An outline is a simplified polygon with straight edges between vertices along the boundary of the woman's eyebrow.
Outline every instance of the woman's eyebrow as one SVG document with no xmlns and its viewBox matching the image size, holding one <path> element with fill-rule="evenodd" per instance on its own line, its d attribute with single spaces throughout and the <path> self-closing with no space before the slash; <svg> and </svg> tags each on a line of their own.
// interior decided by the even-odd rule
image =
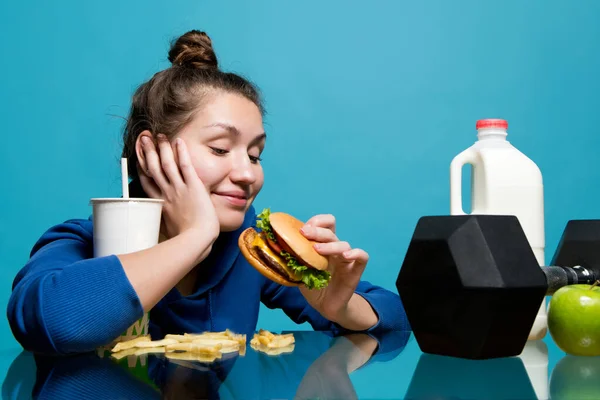
<svg viewBox="0 0 600 400">
<path fill-rule="evenodd" d="M 253 145 L 265 140 L 266 140 L 267 135 L 264 132 L 258 135 L 251 141 L 251 145 Z"/>
<path fill-rule="evenodd" d="M 217 123 L 210 124 L 203 127 L 203 129 L 216 127 L 221 128 L 225 130 L 229 133 L 234 136 L 238 136 L 240 135 L 240 131 L 234 126 L 230 124 L 217 122 Z"/>
</svg>

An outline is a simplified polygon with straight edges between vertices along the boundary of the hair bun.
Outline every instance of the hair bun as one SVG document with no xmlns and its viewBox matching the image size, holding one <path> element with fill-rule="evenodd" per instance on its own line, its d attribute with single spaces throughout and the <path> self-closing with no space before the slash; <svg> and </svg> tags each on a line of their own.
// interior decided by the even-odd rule
<svg viewBox="0 0 600 400">
<path fill-rule="evenodd" d="M 193 30 L 184 34 L 175 41 L 171 46 L 168 56 L 169 61 L 175 66 L 183 66 L 201 69 L 218 69 L 218 64 L 216 55 L 212 47 L 212 41 L 206 33 L 197 30 Z"/>
</svg>

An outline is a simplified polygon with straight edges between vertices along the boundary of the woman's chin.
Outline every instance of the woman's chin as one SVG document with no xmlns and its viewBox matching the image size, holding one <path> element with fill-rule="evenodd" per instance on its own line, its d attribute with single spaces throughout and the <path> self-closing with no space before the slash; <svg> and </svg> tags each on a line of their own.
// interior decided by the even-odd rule
<svg viewBox="0 0 600 400">
<path fill-rule="evenodd" d="M 219 218 L 220 228 L 221 232 L 229 232 L 234 231 L 240 228 L 243 224 L 245 217 L 245 213 L 241 211 L 234 212 L 230 211 L 226 213 L 220 213 Z"/>
</svg>

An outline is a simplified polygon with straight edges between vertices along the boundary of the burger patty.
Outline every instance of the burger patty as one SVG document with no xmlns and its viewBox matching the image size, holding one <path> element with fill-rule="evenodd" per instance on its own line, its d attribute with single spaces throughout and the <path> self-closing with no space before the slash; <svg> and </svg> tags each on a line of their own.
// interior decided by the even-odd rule
<svg viewBox="0 0 600 400">
<path fill-rule="evenodd" d="M 301 281 L 300 279 L 296 279 L 292 277 L 288 273 L 286 269 L 286 261 L 276 255 L 273 258 L 273 255 L 259 247 L 257 247 L 256 250 L 262 261 L 272 270 L 282 276 L 288 280 L 295 282 Z"/>
</svg>

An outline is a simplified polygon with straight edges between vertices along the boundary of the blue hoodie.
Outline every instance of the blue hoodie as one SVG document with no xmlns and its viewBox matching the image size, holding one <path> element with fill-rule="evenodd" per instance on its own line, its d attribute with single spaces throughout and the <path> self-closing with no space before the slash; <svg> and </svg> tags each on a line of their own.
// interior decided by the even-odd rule
<svg viewBox="0 0 600 400">
<path fill-rule="evenodd" d="M 29 260 L 15 278 L 7 309 L 7 315 L 14 336 L 26 350 L 49 354 L 61 354 L 85 352 L 110 343 L 143 315 L 143 308 L 116 255 L 93 258 L 93 227 L 91 219 L 73 219 L 53 227 L 44 233 L 33 247 Z M 242 231 L 256 223 L 256 212 L 251 208 L 247 213 L 243 224 L 238 230 L 221 234 L 200 269 L 197 290 L 189 296 L 182 296 L 176 288 L 171 289 L 150 311 L 149 333 L 154 341 L 170 334 L 229 330 L 250 335 L 256 330 L 261 301 L 269 309 L 280 308 L 296 323 L 308 322 L 314 330 L 329 331 L 339 334 L 346 332 L 342 327 L 327 320 L 308 304 L 297 287 L 284 287 L 265 278 L 245 260 L 238 247 L 237 240 Z M 405 331 L 410 329 L 400 298 L 394 293 L 362 280 L 355 291 L 369 302 L 378 316 L 377 324 L 365 332 L 372 333 L 394 330 Z"/>
</svg>

